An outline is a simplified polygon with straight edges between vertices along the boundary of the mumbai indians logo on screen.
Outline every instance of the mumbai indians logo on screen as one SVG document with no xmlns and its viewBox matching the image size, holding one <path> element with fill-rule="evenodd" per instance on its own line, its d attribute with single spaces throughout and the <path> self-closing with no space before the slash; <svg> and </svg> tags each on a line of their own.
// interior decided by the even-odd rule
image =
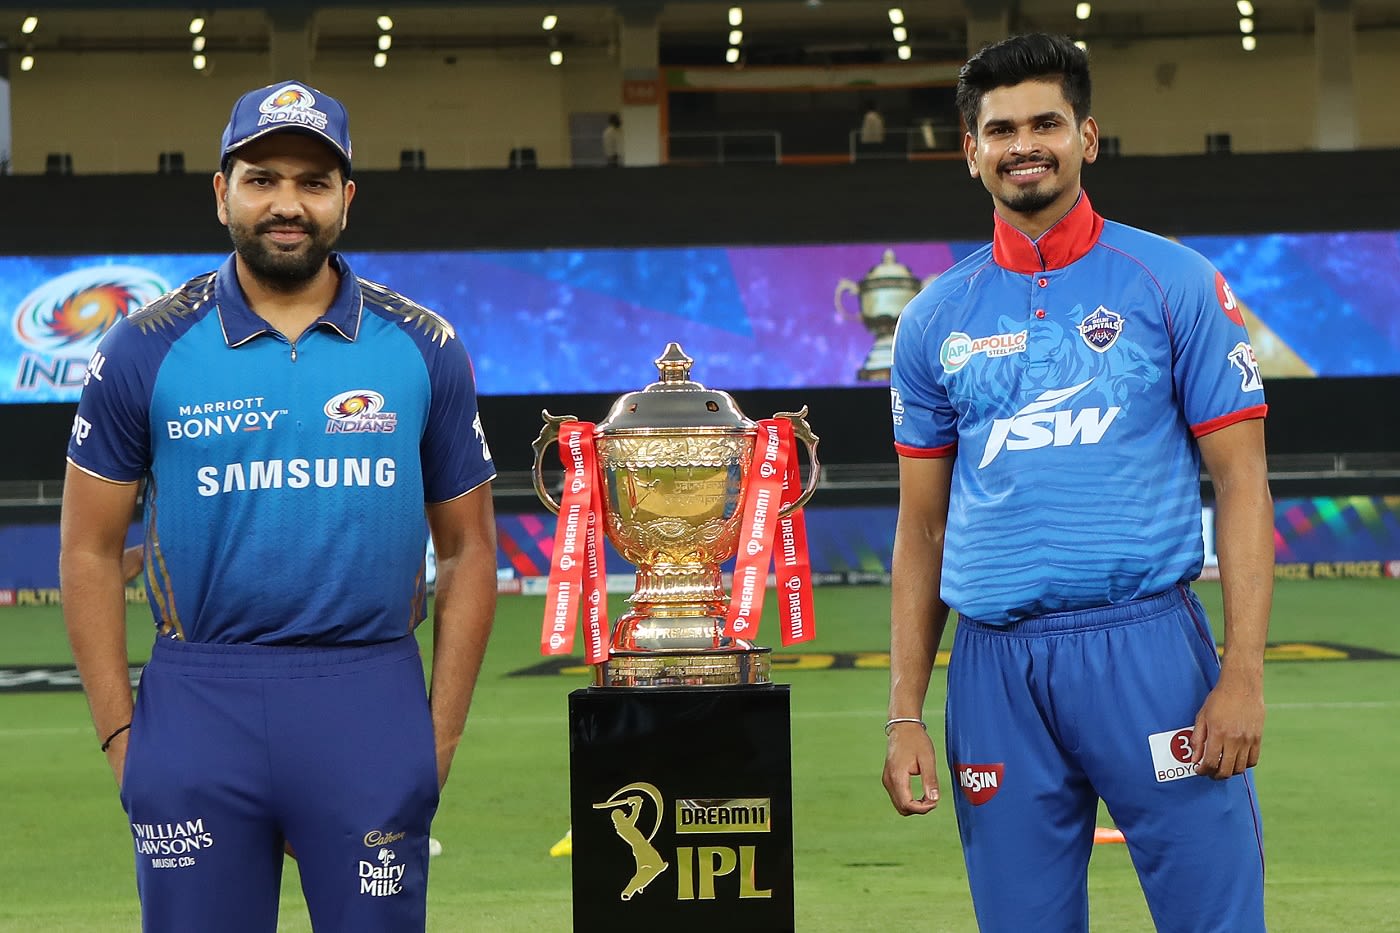
<svg viewBox="0 0 1400 933">
<path fill-rule="evenodd" d="M 289 84 L 280 88 L 267 97 L 259 106 L 260 115 L 258 126 L 286 122 L 304 124 L 320 129 L 325 129 L 329 119 L 324 112 L 314 109 L 315 97 L 305 88 L 296 84 Z"/>
<path fill-rule="evenodd" d="M 109 265 L 78 269 L 48 280 L 26 296 L 15 310 L 12 330 L 20 345 L 28 349 L 18 364 L 15 388 L 23 391 L 46 387 L 81 388 L 87 363 L 100 339 L 119 320 L 170 290 L 163 278 L 146 268 Z"/>
</svg>

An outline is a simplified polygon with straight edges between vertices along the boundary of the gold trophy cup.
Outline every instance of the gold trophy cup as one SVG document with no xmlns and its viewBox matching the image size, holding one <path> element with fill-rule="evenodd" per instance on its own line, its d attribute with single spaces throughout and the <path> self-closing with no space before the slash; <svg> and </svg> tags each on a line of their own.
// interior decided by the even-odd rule
<svg viewBox="0 0 1400 933">
<path fill-rule="evenodd" d="M 615 622 L 608 659 L 595 667 L 598 686 L 647 686 L 759 684 L 769 682 L 770 650 L 723 636 L 728 606 L 720 565 L 736 554 L 741 536 L 742 513 L 758 428 L 740 412 L 730 395 L 689 380 L 692 362 L 677 343 L 670 343 L 656 362 L 661 380 L 617 399 L 594 433 L 602 493 L 604 533 L 620 555 L 636 566 L 636 583 L 626 612 Z M 796 500 L 778 513 L 783 518 L 804 505 L 815 490 L 821 472 L 816 450 L 819 439 L 810 431 L 805 405 L 800 412 L 779 412 L 773 417 L 791 420 L 795 436 L 805 444 L 810 465 L 807 483 Z M 540 499 L 556 516 L 562 507 L 546 488 L 542 465 L 546 449 L 559 438 L 560 424 L 578 419 L 544 412 L 545 424 L 534 444 L 533 484 Z"/>
<path fill-rule="evenodd" d="M 904 265 L 896 260 L 893 250 L 885 249 L 881 263 L 871 269 L 859 283 L 846 279 L 840 279 L 835 292 L 835 304 L 839 318 L 853 317 L 843 300 L 845 294 L 855 294 L 859 301 L 859 318 L 864 327 L 875 335 L 875 341 L 856 377 L 862 381 L 884 382 L 889 380 L 892 360 L 894 334 L 900 313 L 913 297 L 938 276 L 932 275 L 920 280 Z"/>
</svg>

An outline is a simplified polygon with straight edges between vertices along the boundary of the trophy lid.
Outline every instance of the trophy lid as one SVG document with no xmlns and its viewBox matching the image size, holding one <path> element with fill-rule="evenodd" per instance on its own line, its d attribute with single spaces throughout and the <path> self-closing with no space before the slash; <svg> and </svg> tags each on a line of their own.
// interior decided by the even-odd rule
<svg viewBox="0 0 1400 933">
<path fill-rule="evenodd" d="M 667 344 L 662 356 L 654 361 L 660 373 L 660 380 L 649 385 L 644 390 L 627 393 L 616 400 L 606 420 L 596 427 L 600 433 L 700 428 L 734 431 L 751 431 L 756 425 L 744 416 L 730 395 L 722 391 L 711 390 L 689 378 L 693 360 L 686 355 L 678 343 L 672 342 Z"/>
<path fill-rule="evenodd" d="M 883 251 L 882 261 L 870 270 L 863 281 L 863 284 L 881 280 L 897 279 L 902 280 L 911 280 L 915 279 L 911 270 L 904 264 L 896 260 L 894 251 L 890 248 Z"/>
</svg>

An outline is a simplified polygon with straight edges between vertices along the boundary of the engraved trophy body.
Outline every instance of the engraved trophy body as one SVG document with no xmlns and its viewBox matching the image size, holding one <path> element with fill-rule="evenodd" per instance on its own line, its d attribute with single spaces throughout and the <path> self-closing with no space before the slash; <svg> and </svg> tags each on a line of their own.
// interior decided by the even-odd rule
<svg viewBox="0 0 1400 933">
<path fill-rule="evenodd" d="M 594 431 L 605 535 L 620 555 L 636 567 L 636 583 L 626 612 L 615 622 L 607 660 L 597 666 L 596 679 L 599 686 L 733 685 L 769 682 L 770 650 L 724 634 L 729 599 L 724 592 L 721 564 L 735 555 L 740 543 L 743 508 L 758 430 L 727 393 L 710 390 L 688 377 L 693 360 L 672 342 L 657 363 L 661 379 L 643 390 L 622 395 Z M 535 442 L 534 485 L 540 500 L 557 515 L 561 509 L 543 481 L 543 454 L 559 437 L 560 425 L 578 419 L 544 412 L 545 426 Z M 792 422 L 794 436 L 806 445 L 810 466 L 808 482 L 796 500 L 778 512 L 781 518 L 802 507 L 815 489 L 820 469 L 816 454 L 817 438 L 812 432 L 802 412 L 775 414 Z"/>
<path fill-rule="evenodd" d="M 885 249 L 881 262 L 870 270 L 859 283 L 846 279 L 839 280 L 835 294 L 835 305 L 840 318 L 853 317 L 842 298 L 847 294 L 857 295 L 860 321 L 875 337 L 874 343 L 857 375 L 860 381 L 888 381 L 892 364 L 894 335 L 898 319 L 903 309 L 919 292 L 938 276 L 932 275 L 920 280 L 903 264 L 897 261 L 893 250 Z"/>
</svg>

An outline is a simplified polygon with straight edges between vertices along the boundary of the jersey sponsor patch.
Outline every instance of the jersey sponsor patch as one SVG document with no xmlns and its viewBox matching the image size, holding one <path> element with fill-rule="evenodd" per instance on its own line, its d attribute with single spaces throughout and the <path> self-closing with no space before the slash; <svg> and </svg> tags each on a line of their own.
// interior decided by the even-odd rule
<svg viewBox="0 0 1400 933">
<path fill-rule="evenodd" d="M 473 431 L 476 438 L 480 445 L 482 459 L 489 462 L 493 459 L 486 438 L 479 412 L 473 418 Z"/>
<path fill-rule="evenodd" d="M 1227 357 L 1230 363 L 1239 371 L 1241 378 L 1241 390 L 1246 392 L 1261 391 L 1263 387 L 1261 374 L 1255 353 L 1251 344 L 1241 341 L 1232 348 Z"/>
<path fill-rule="evenodd" d="M 945 371 L 950 374 L 962 369 L 977 354 L 984 354 L 990 357 L 1000 357 L 1022 352 L 1026 349 L 1028 331 L 1024 330 L 1014 333 L 995 334 L 986 337 L 974 338 L 962 332 L 951 332 L 940 347 L 940 361 Z"/>
<path fill-rule="evenodd" d="M 272 430 L 281 416 L 288 414 L 289 409 L 269 407 L 264 397 L 248 397 L 178 405 L 177 418 L 166 420 L 166 434 L 172 440 L 207 438 L 226 435 L 232 437 L 244 432 Z"/>
<path fill-rule="evenodd" d="M 1114 345 L 1125 326 L 1123 316 L 1100 305 L 1080 322 L 1077 328 L 1086 345 L 1098 353 L 1104 353 Z"/>
<path fill-rule="evenodd" d="M 1003 782 L 1005 763 L 988 763 L 986 764 L 959 764 L 956 769 L 959 788 L 970 803 L 974 806 L 980 806 L 988 802 L 995 796 Z"/>
<path fill-rule="evenodd" d="M 167 823 L 130 823 L 137 857 L 149 857 L 152 869 L 181 869 L 196 866 L 200 852 L 215 845 L 214 834 L 201 816 Z"/>
<path fill-rule="evenodd" d="M 1185 727 L 1148 735 L 1148 742 L 1152 757 L 1154 774 L 1158 783 L 1172 781 L 1198 776 L 1195 767 L 1191 763 L 1193 751 L 1191 743 L 1193 735 L 1193 727 Z"/>
<path fill-rule="evenodd" d="M 402 864 L 396 864 L 398 856 L 394 849 L 387 846 L 381 846 L 375 854 L 373 860 L 361 859 L 358 864 L 359 891 L 361 895 L 376 897 L 396 896 L 402 893 L 406 866 Z"/>
<path fill-rule="evenodd" d="M 1092 379 L 1071 387 L 1047 390 L 1008 419 L 994 419 L 978 469 L 986 467 L 1002 452 L 1077 445 L 1093 445 L 1099 443 L 1121 410 L 1117 405 L 1104 410 L 1095 406 L 1074 410 L 1054 407 L 1073 397 L 1092 383 Z"/>
<path fill-rule="evenodd" d="M 294 458 L 286 460 L 276 458 L 198 467 L 195 474 L 197 493 L 204 498 L 223 494 L 272 489 L 334 488 L 338 486 L 391 488 L 396 484 L 397 466 L 394 458 L 347 457 L 343 458 Z"/>
<path fill-rule="evenodd" d="M 891 387 L 890 391 L 891 397 L 891 407 L 893 424 L 897 426 L 903 423 L 905 409 L 898 388 Z"/>
<path fill-rule="evenodd" d="M 92 423 L 88 421 L 79 415 L 75 415 L 74 421 L 70 432 L 76 445 L 80 448 L 92 430 Z"/>
<path fill-rule="evenodd" d="M 1215 283 L 1217 298 L 1223 311 L 1230 320 L 1237 325 L 1244 326 L 1242 310 L 1227 281 L 1221 273 L 1216 271 Z"/>
</svg>

